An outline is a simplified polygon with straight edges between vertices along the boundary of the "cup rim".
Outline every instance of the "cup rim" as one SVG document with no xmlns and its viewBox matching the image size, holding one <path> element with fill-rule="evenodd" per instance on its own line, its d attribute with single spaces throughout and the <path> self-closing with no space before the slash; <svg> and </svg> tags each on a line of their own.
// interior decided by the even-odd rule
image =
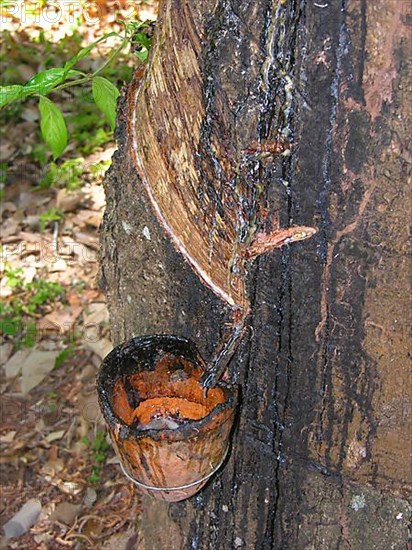
<svg viewBox="0 0 412 550">
<path fill-rule="evenodd" d="M 116 346 L 104 359 L 99 369 L 96 382 L 99 402 L 102 413 L 111 430 L 116 429 L 121 439 L 132 439 L 150 438 L 157 441 L 167 439 L 171 441 L 186 440 L 197 437 L 202 433 L 209 431 L 208 426 L 221 414 L 221 420 L 216 421 L 219 426 L 235 413 L 238 396 L 238 388 L 219 380 L 215 386 L 224 391 L 225 401 L 214 406 L 212 410 L 204 417 L 198 420 L 189 419 L 176 429 L 152 429 L 142 430 L 137 427 L 128 426 L 113 410 L 110 397 L 110 392 L 119 376 L 123 364 L 129 359 L 133 360 L 121 374 L 139 372 L 147 369 L 143 368 L 134 370 L 133 366 L 138 365 L 136 358 L 132 359 L 132 353 L 138 351 L 149 353 L 149 357 L 153 359 L 153 364 L 157 353 L 164 351 L 176 351 L 181 353 L 183 357 L 199 366 L 204 370 L 206 365 L 192 340 L 183 337 L 167 334 L 156 334 L 134 337 Z M 146 367 L 151 359 L 146 359 Z"/>
</svg>

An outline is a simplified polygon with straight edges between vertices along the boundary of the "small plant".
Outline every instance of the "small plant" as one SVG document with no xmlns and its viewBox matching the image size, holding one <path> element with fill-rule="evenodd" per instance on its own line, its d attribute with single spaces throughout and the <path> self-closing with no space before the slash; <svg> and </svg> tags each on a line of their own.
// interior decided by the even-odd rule
<svg viewBox="0 0 412 550">
<path fill-rule="evenodd" d="M 132 49 L 139 59 L 143 62 L 147 61 L 149 53 L 152 43 L 152 37 L 154 26 L 154 22 L 142 22 L 132 22 L 127 25 L 127 28 L 131 36 L 130 39 Z"/>
<path fill-rule="evenodd" d="M 103 160 L 94 165 L 90 166 L 90 173 L 95 176 L 96 176 L 100 173 L 104 173 L 109 167 L 111 163 L 111 160 Z"/>
<path fill-rule="evenodd" d="M 64 115 L 56 103 L 51 100 L 48 96 L 53 93 L 78 85 L 91 85 L 91 95 L 94 102 L 107 119 L 112 130 L 114 129 L 116 114 L 116 103 L 119 92 L 116 86 L 112 82 L 102 75 L 118 56 L 130 41 L 133 45 L 133 49 L 141 61 L 146 61 L 152 40 L 150 39 L 151 25 L 143 22 L 133 22 L 125 25 L 125 32 L 123 36 L 115 32 L 107 33 L 89 45 L 81 49 L 61 67 L 49 68 L 37 74 L 23 85 L 19 84 L 0 86 L 0 108 L 10 105 L 18 101 L 25 100 L 31 97 L 37 97 L 40 114 L 40 126 L 43 139 L 52 152 L 53 160 L 57 160 L 62 154 L 68 143 L 68 131 Z M 79 62 L 86 58 L 95 47 L 102 42 L 115 36 L 121 39 L 120 45 L 113 50 L 101 67 L 91 73 L 87 74 L 75 68 Z"/>
<path fill-rule="evenodd" d="M 107 452 L 110 448 L 110 446 L 106 439 L 107 433 L 106 431 L 97 431 L 93 441 L 90 441 L 87 436 L 82 438 L 82 442 L 89 447 L 93 463 L 92 468 L 91 474 L 89 477 L 89 482 L 94 485 L 97 485 L 100 481 L 101 472 L 103 464 L 107 458 Z"/>
<path fill-rule="evenodd" d="M 84 168 L 84 157 L 79 157 L 77 158 L 71 158 L 64 161 L 59 166 L 53 162 L 49 164 L 46 172 L 38 184 L 39 188 L 58 187 L 65 188 L 70 191 L 76 190 L 83 185 L 82 176 Z"/>
<path fill-rule="evenodd" d="M 60 221 L 63 217 L 63 213 L 57 209 L 56 208 L 52 208 L 47 211 L 39 215 L 40 229 L 43 232 L 46 228 L 50 222 Z"/>
<path fill-rule="evenodd" d="M 57 105 L 47 97 L 50 93 L 59 91 L 69 87 L 87 83 L 92 83 L 93 97 L 95 102 L 105 115 L 113 130 L 115 117 L 116 100 L 119 93 L 116 87 L 109 81 L 100 75 L 108 64 L 112 62 L 126 45 L 127 40 L 123 38 L 120 46 L 111 54 L 106 62 L 97 70 L 93 73 L 88 75 L 73 68 L 87 56 L 96 45 L 117 33 L 112 32 L 107 34 L 81 50 L 61 67 L 48 69 L 37 74 L 24 85 L 12 85 L 0 87 L 0 107 L 4 107 L 18 100 L 23 100 L 33 96 L 39 97 L 40 124 L 42 137 L 51 150 L 54 161 L 61 156 L 68 143 L 68 133 L 66 124 L 63 114 Z"/>
<path fill-rule="evenodd" d="M 75 140 L 77 149 L 81 155 L 87 155 L 93 152 L 96 148 L 100 147 L 112 139 L 111 131 L 107 127 L 104 117 L 100 116 L 92 102 L 86 101 L 83 94 L 81 98 L 76 96 L 74 100 L 73 112 L 66 117 L 71 130 L 72 139 Z"/>
<path fill-rule="evenodd" d="M 15 338 L 17 347 L 33 347 L 36 342 L 37 332 L 36 323 L 29 318 L 39 314 L 44 306 L 58 299 L 63 299 L 65 292 L 63 287 L 58 283 L 37 279 L 31 282 L 25 282 L 22 269 L 13 269 L 7 266 L 4 270 L 4 274 L 6 278 L 6 284 L 15 291 L 15 295 L 7 302 L 3 301 L 0 305 L 0 331 L 3 335 Z"/>
<path fill-rule="evenodd" d="M 31 348 L 35 346 L 37 338 L 37 327 L 34 321 L 27 322 L 21 335 L 21 347 L 26 348 Z"/>
<path fill-rule="evenodd" d="M 57 369 L 61 367 L 66 361 L 68 359 L 74 354 L 75 350 L 73 346 L 69 344 L 69 346 L 63 349 L 58 355 L 55 360 L 55 364 L 54 369 Z"/>
<path fill-rule="evenodd" d="M 58 394 L 54 391 L 52 390 L 47 392 L 47 406 L 50 413 L 56 412 L 58 409 Z"/>
<path fill-rule="evenodd" d="M 8 164 L 4 162 L 0 163 L 0 184 L 4 184 L 6 181 L 8 168 Z"/>
<path fill-rule="evenodd" d="M 11 288 L 22 287 L 24 284 L 24 279 L 23 270 L 20 268 L 13 268 L 7 267 L 4 272 L 5 277 L 6 275 L 7 281 L 7 286 Z"/>
<path fill-rule="evenodd" d="M 37 312 L 41 306 L 54 301 L 57 299 L 62 299 L 64 295 L 64 289 L 60 283 L 39 279 L 27 284 L 26 285 L 26 289 L 32 293 L 32 294 L 28 300 L 26 307 L 28 312 L 33 314 Z"/>
</svg>

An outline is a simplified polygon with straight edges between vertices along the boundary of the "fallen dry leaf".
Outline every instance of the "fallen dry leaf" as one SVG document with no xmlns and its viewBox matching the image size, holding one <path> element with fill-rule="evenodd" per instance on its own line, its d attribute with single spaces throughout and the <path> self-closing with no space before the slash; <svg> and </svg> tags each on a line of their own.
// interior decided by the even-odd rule
<svg viewBox="0 0 412 550">
<path fill-rule="evenodd" d="M 82 306 L 75 306 L 73 307 L 67 307 L 62 310 L 54 311 L 44 316 L 37 324 L 37 329 L 40 331 L 58 332 L 60 334 L 65 334 L 71 330 L 76 320 L 82 311 Z"/>
<path fill-rule="evenodd" d="M 0 436 L 0 443 L 7 444 L 12 442 L 17 432 L 14 430 L 12 430 L 5 434 Z"/>
<path fill-rule="evenodd" d="M 0 282 L 0 297 L 5 298 L 11 296 L 13 292 L 10 286 L 8 286 L 8 279 L 7 277 L 3 277 Z"/>
<path fill-rule="evenodd" d="M 16 205 L 13 202 L 9 201 L 5 201 L 1 203 L 0 208 L 0 215 L 3 216 L 3 214 L 8 213 L 6 212 L 14 213 L 17 209 Z"/>
<path fill-rule="evenodd" d="M 64 212 L 72 212 L 79 208 L 85 200 L 85 196 L 83 192 L 79 191 L 71 192 L 65 189 L 59 189 L 56 199 L 56 205 L 58 209 Z"/>
<path fill-rule="evenodd" d="M 96 258 L 97 240 L 92 237 L 93 246 L 89 246 L 89 243 L 84 244 L 73 239 L 69 239 L 66 237 L 61 239 L 59 250 L 60 255 L 68 257 L 73 257 L 78 260 L 82 264 L 92 263 L 96 262 Z"/>
<path fill-rule="evenodd" d="M 30 266 L 23 269 L 23 276 L 24 284 L 27 284 L 32 282 L 36 275 L 36 268 L 32 266 Z"/>
<path fill-rule="evenodd" d="M 73 218 L 73 222 L 79 227 L 83 227 L 87 225 L 96 228 L 98 228 L 101 222 L 102 218 L 102 213 L 91 210 L 82 210 Z"/>
<path fill-rule="evenodd" d="M 2 143 L 0 145 L 0 162 L 3 162 L 10 158 L 16 151 L 17 149 L 15 146 L 10 143 L 4 142 L 2 139 Z"/>
<path fill-rule="evenodd" d="M 50 244 L 52 240 L 51 237 L 46 234 L 32 233 L 23 231 L 18 234 L 18 236 L 20 240 L 28 243 L 44 245 Z"/>
<path fill-rule="evenodd" d="M 80 504 L 74 504 L 67 502 L 62 503 L 58 504 L 54 512 L 50 516 L 50 520 L 59 521 L 69 526 L 73 523 L 77 516 L 80 512 L 82 507 Z"/>
<path fill-rule="evenodd" d="M 54 367 L 56 358 L 60 353 L 57 351 L 40 351 L 32 348 L 22 364 L 22 374 L 21 391 L 23 395 L 27 395 L 28 392 L 43 381 L 46 376 Z"/>
<path fill-rule="evenodd" d="M 98 248 L 98 240 L 97 235 L 81 232 L 77 232 L 76 235 L 76 239 L 79 243 L 83 244 L 88 247 L 92 248 L 93 250 L 97 250 Z"/>
<path fill-rule="evenodd" d="M 71 306 L 74 306 L 82 304 L 86 304 L 102 296 L 101 292 L 97 290 L 91 289 L 85 289 L 80 295 L 76 292 L 70 292 L 67 296 L 67 300 Z"/>
<path fill-rule="evenodd" d="M 70 481 L 64 482 L 62 480 L 58 480 L 57 482 L 53 484 L 57 486 L 63 493 L 71 495 L 76 495 L 80 493 L 83 489 L 83 486 L 79 483 Z"/>
<path fill-rule="evenodd" d="M 3 527 L 6 539 L 19 536 L 23 534 L 35 524 L 39 516 L 42 509 L 40 501 L 36 499 L 29 499 L 22 507 Z"/>
<path fill-rule="evenodd" d="M 89 341 L 85 341 L 86 347 L 93 351 L 96 355 L 102 359 L 104 359 L 109 352 L 114 348 L 112 344 L 107 338 L 103 338 L 95 342 Z"/>
<path fill-rule="evenodd" d="M 95 186 L 90 190 L 91 202 L 91 208 L 96 211 L 102 211 L 105 206 L 105 194 L 103 186 Z"/>
<path fill-rule="evenodd" d="M 7 342 L 1 345 L 0 346 L 0 366 L 4 365 L 9 359 L 12 353 L 13 349 L 13 345 L 11 342 Z"/>
<path fill-rule="evenodd" d="M 87 310 L 83 313 L 84 326 L 95 325 L 99 325 L 106 322 L 109 322 L 109 316 L 107 306 L 105 303 L 100 302 L 96 302 L 88 305 Z"/>
<path fill-rule="evenodd" d="M 22 365 L 30 353 L 29 349 L 24 350 L 19 350 L 8 360 L 4 366 L 5 374 L 7 379 L 15 378 L 21 371 Z"/>
<path fill-rule="evenodd" d="M 52 478 L 56 476 L 56 475 L 64 470 L 64 463 L 62 459 L 58 458 L 52 460 L 48 460 L 40 469 L 40 473 L 44 476 L 48 476 Z"/>
<path fill-rule="evenodd" d="M 45 438 L 48 443 L 52 443 L 54 441 L 61 439 L 65 433 L 65 430 L 57 430 L 59 431 L 55 431 L 48 434 Z"/>
<path fill-rule="evenodd" d="M 65 272 L 67 269 L 67 265 L 66 261 L 62 258 L 60 258 L 58 259 L 50 265 L 50 269 L 49 267 L 50 272 Z"/>
</svg>

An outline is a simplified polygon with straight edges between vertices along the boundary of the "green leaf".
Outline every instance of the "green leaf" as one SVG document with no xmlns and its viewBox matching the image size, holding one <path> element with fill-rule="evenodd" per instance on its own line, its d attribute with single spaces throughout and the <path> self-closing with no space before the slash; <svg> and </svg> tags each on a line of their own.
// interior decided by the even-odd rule
<svg viewBox="0 0 412 550">
<path fill-rule="evenodd" d="M 22 89 L 23 91 L 23 86 L 19 85 L 11 85 L 9 86 L 0 86 L 0 108 L 1 108 L 21 97 Z"/>
<path fill-rule="evenodd" d="M 106 117 L 113 131 L 114 130 L 116 118 L 116 101 L 119 94 L 118 90 L 110 81 L 103 77 L 97 76 L 93 78 L 92 85 L 92 91 L 94 100 L 96 104 Z"/>
<path fill-rule="evenodd" d="M 55 360 L 55 364 L 54 368 L 56 369 L 60 367 L 74 352 L 74 350 L 72 347 L 68 347 L 64 349 L 63 349 L 56 358 Z"/>
<path fill-rule="evenodd" d="M 64 67 L 64 71 L 67 72 L 78 63 L 81 59 L 85 58 L 96 45 L 110 37 L 115 36 L 120 36 L 115 32 L 110 32 L 101 37 L 97 40 L 85 47 L 80 50 L 76 55 L 66 62 Z"/>
<path fill-rule="evenodd" d="M 56 208 L 52 208 L 47 211 L 42 213 L 39 215 L 40 227 L 41 233 L 45 230 L 49 222 L 60 221 L 63 217 L 63 213 Z M 34 299 L 40 299 L 42 292 L 39 292 L 41 288 L 36 288 L 37 291 Z M 41 291 L 48 286 L 46 282 L 46 286 L 42 285 Z"/>
<path fill-rule="evenodd" d="M 135 52 L 140 61 L 145 62 L 148 58 L 149 53 L 147 49 L 145 48 L 143 48 L 139 51 L 137 51 Z"/>
<path fill-rule="evenodd" d="M 25 96 L 34 94 L 45 95 L 55 87 L 67 78 L 76 77 L 83 74 L 77 71 L 71 70 L 66 71 L 64 68 L 52 68 L 37 74 L 24 85 L 23 94 Z"/>
<path fill-rule="evenodd" d="M 0 185 L 3 184 L 5 184 L 7 179 L 7 172 L 9 168 L 8 163 L 4 162 L 0 163 Z"/>
<path fill-rule="evenodd" d="M 151 46 L 151 39 L 144 33 L 137 33 L 134 38 L 134 41 L 141 45 L 143 47 L 149 50 Z"/>
<path fill-rule="evenodd" d="M 54 68 L 38 73 L 23 86 L 21 85 L 0 86 L 0 108 L 1 108 L 14 101 L 19 99 L 23 99 L 34 94 L 45 95 L 58 85 L 68 78 L 74 78 L 82 75 L 81 72 L 73 70 L 66 70 L 62 68 Z"/>
<path fill-rule="evenodd" d="M 16 320 L 5 319 L 5 320 L 0 321 L 0 332 L 1 332 L 5 335 L 15 337 L 17 336 L 20 330 L 20 322 Z"/>
<path fill-rule="evenodd" d="M 36 94 L 45 95 L 53 88 L 64 80 L 64 68 L 54 68 L 38 73 L 24 85 L 23 94 L 27 96 L 36 93 Z"/>
<path fill-rule="evenodd" d="M 99 472 L 93 471 L 93 472 L 89 477 L 88 479 L 91 484 L 94 485 L 98 484 L 100 481 L 100 476 Z"/>
<path fill-rule="evenodd" d="M 43 139 L 53 152 L 53 160 L 56 160 L 62 153 L 67 145 L 68 140 L 68 136 L 66 124 L 60 109 L 50 100 L 44 97 L 40 97 L 39 106 L 41 117 L 41 131 Z"/>
<path fill-rule="evenodd" d="M 25 329 L 25 333 L 21 342 L 23 347 L 28 348 L 32 348 L 36 344 L 37 330 L 36 323 L 32 322 L 29 322 L 26 327 Z"/>
<path fill-rule="evenodd" d="M 75 70 L 71 70 L 67 71 L 65 69 L 65 79 L 72 78 L 84 77 L 85 76 L 83 72 Z"/>
<path fill-rule="evenodd" d="M 99 40 L 81 49 L 76 55 L 66 62 L 66 63 L 63 70 L 68 71 L 78 63 L 81 59 L 85 58 L 94 47 L 96 43 L 97 43 L 101 40 Z"/>
</svg>

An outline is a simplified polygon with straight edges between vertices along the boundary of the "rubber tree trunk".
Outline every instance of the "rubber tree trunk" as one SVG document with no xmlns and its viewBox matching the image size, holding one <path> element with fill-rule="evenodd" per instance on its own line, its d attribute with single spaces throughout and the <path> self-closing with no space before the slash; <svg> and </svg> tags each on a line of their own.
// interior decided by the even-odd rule
<svg viewBox="0 0 412 550">
<path fill-rule="evenodd" d="M 222 194 L 237 169 L 244 171 L 243 152 L 255 148 L 242 176 L 253 200 L 259 188 L 258 220 L 263 231 L 298 223 L 318 227 L 316 237 L 263 255 L 247 268 L 246 285 L 251 307 L 248 331 L 229 370 L 231 379 L 241 385 L 242 403 L 228 463 L 203 491 L 188 501 L 171 505 L 146 498 L 137 547 L 149 550 L 196 549 L 404 549 L 408 539 L 410 472 L 410 383 L 407 360 L 408 295 L 407 230 L 410 212 L 407 91 L 409 82 L 406 58 L 410 46 L 408 2 L 399 0 L 284 1 L 166 0 L 161 4 L 155 44 L 138 94 L 136 81 L 125 93 L 119 108 L 117 135 L 120 146 L 106 180 L 107 206 L 102 231 L 101 284 L 107 291 L 115 343 L 135 335 L 169 333 L 192 338 L 207 361 L 223 335 L 231 311 L 197 276 L 175 247 L 156 216 L 147 192 L 164 182 L 166 196 L 191 180 L 200 197 L 207 193 L 209 213 L 220 211 Z M 268 155 L 256 150 L 256 143 L 269 143 L 280 138 L 289 145 L 290 155 Z M 188 200 L 193 223 L 201 225 L 205 212 Z M 144 145 L 144 167 L 136 161 L 136 143 Z M 193 240 L 202 231 L 193 224 Z M 219 262 L 219 247 L 212 256 Z"/>
</svg>

